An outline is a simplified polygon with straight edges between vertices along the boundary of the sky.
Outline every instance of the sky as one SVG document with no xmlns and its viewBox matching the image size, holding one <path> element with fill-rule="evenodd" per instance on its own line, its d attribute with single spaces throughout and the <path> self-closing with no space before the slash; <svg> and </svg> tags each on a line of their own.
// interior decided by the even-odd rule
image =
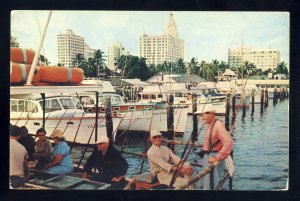
<svg viewBox="0 0 300 201">
<path fill-rule="evenodd" d="M 210 62 L 215 59 L 222 61 L 228 62 L 228 48 L 235 48 L 240 45 L 249 46 L 254 50 L 268 49 L 270 47 L 273 49 L 279 49 L 281 56 L 281 60 L 289 65 L 289 23 L 290 17 L 288 12 L 220 12 L 186 11 L 57 11 L 53 10 L 45 37 L 41 54 L 45 54 L 53 66 L 57 63 L 57 35 L 61 33 L 65 33 L 67 29 L 71 29 L 76 35 L 84 37 L 85 43 L 94 49 L 101 49 L 107 56 L 107 49 L 109 44 L 119 41 L 130 54 L 138 56 L 139 38 L 144 33 L 152 36 L 161 35 L 164 31 L 168 23 L 170 13 L 173 13 L 174 20 L 179 34 L 179 38 L 184 40 L 185 50 L 185 61 L 190 61 L 194 56 L 199 62 L 203 60 Z M 25 48 L 37 49 L 40 41 L 40 33 L 44 29 L 49 11 L 19 10 L 11 11 L 11 35 L 17 37 L 20 47 Z"/>
</svg>

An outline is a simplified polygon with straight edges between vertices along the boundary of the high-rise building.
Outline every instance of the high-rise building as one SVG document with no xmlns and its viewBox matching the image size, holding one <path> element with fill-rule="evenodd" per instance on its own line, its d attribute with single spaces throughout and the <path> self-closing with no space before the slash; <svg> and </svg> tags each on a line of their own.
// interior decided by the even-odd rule
<svg viewBox="0 0 300 201">
<path fill-rule="evenodd" d="M 90 48 L 87 44 L 84 44 L 84 57 L 87 61 L 89 58 L 93 58 L 94 56 L 95 49 Z"/>
<path fill-rule="evenodd" d="M 117 62 L 120 57 L 120 56 L 124 55 L 128 55 L 130 54 L 129 51 L 125 50 L 125 49 L 120 42 L 115 42 L 117 43 L 113 43 L 108 46 L 108 53 L 107 60 L 108 68 L 113 71 L 115 70 L 117 66 Z"/>
<path fill-rule="evenodd" d="M 146 58 L 146 63 L 149 64 L 155 64 L 155 65 L 164 63 L 165 61 L 170 62 L 176 62 L 180 58 L 184 58 L 184 42 L 181 38 L 180 40 L 179 37 L 174 19 L 172 12 L 169 17 L 168 24 L 163 34 L 156 36 L 148 36 L 147 34 L 143 34 L 139 40 L 139 56 Z"/>
<path fill-rule="evenodd" d="M 19 42 L 18 42 L 16 37 L 12 36 L 10 38 L 10 47 L 19 47 Z"/>
<path fill-rule="evenodd" d="M 73 31 L 67 28 L 66 33 L 57 35 L 58 56 L 58 63 L 59 63 L 66 67 L 70 67 L 75 59 L 77 54 L 81 54 L 84 55 L 84 37 L 79 36 L 75 35 Z"/>
<path fill-rule="evenodd" d="M 280 63 L 280 51 L 277 49 L 272 49 L 270 46 L 269 49 L 261 50 L 252 50 L 251 47 L 245 47 L 240 46 L 240 47 L 230 49 L 229 47 L 228 52 L 228 63 L 230 67 L 237 68 L 241 66 L 245 61 L 247 61 L 254 64 L 257 68 L 263 70 L 261 71 L 265 71 L 269 69 L 276 69 L 278 64 Z"/>
</svg>

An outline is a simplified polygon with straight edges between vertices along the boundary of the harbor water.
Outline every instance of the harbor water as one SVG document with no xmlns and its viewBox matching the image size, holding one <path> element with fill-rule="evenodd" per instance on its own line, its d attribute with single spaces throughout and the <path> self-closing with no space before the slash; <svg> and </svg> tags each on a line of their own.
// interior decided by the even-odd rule
<svg viewBox="0 0 300 201">
<path fill-rule="evenodd" d="M 251 114 L 251 108 L 246 111 L 245 117 L 242 117 L 242 111 L 238 110 L 235 128 L 233 134 L 234 145 L 233 154 L 235 169 L 233 177 L 233 190 L 282 190 L 288 188 L 289 162 L 289 101 L 286 100 L 275 105 L 274 106 L 270 100 L 269 105 L 262 114 L 260 111 L 260 104 L 256 104 L 253 116 Z M 140 173 L 142 164 L 143 164 L 142 172 L 149 171 L 149 164 L 147 159 L 143 161 L 140 157 L 124 154 L 129 165 L 129 168 L 126 176 L 131 178 Z M 129 135 L 129 139 L 127 144 L 123 146 L 123 150 L 140 154 L 144 151 L 147 143 L 145 133 L 138 137 Z M 187 122 L 185 133 L 182 137 L 176 137 L 177 140 L 188 141 L 192 131 L 192 117 L 189 116 Z M 72 158 L 74 163 L 78 163 L 82 155 L 84 148 L 79 147 L 72 149 Z M 195 155 L 200 148 L 193 148 L 187 161 L 201 164 L 201 159 Z M 180 157 L 184 149 L 184 145 L 175 145 L 175 153 Z M 202 144 L 206 127 L 204 127 L 198 138 L 199 143 Z M 82 165 L 93 150 L 89 149 L 85 155 Z M 195 167 L 195 172 L 199 172 L 202 167 Z M 200 119 L 198 127 L 199 129 L 202 123 Z M 219 118 L 224 120 L 224 116 Z"/>
</svg>

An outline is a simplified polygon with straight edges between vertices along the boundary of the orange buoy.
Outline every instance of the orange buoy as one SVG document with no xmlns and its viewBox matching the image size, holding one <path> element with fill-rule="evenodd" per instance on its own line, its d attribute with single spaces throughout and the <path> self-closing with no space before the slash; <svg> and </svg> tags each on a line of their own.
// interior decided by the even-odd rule
<svg viewBox="0 0 300 201">
<path fill-rule="evenodd" d="M 26 82 L 28 75 L 30 71 L 31 65 L 25 64 L 15 63 L 11 62 L 11 67 L 10 82 L 13 83 L 21 83 Z M 39 67 L 36 67 L 35 71 L 33 76 L 32 83 L 37 82 L 39 82 L 41 78 L 41 73 Z"/>
<path fill-rule="evenodd" d="M 49 82 L 68 83 L 66 82 L 73 83 L 79 83 L 83 81 L 84 72 L 83 71 L 81 68 L 70 68 L 66 67 L 50 66 L 40 66 L 41 74 L 41 82 Z"/>
<path fill-rule="evenodd" d="M 30 64 L 32 64 L 35 54 L 35 51 L 28 49 L 15 47 L 11 47 L 10 50 L 10 61 L 17 63 Z"/>
</svg>

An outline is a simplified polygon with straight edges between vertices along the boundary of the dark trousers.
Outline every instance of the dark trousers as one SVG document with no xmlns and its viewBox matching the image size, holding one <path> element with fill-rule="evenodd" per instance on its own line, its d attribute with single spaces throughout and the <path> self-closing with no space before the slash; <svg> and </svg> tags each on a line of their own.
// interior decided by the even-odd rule
<svg viewBox="0 0 300 201">
<path fill-rule="evenodd" d="M 18 188 L 24 186 L 26 181 L 25 178 L 24 178 L 17 176 L 10 176 L 10 183 L 12 188 Z"/>
</svg>

